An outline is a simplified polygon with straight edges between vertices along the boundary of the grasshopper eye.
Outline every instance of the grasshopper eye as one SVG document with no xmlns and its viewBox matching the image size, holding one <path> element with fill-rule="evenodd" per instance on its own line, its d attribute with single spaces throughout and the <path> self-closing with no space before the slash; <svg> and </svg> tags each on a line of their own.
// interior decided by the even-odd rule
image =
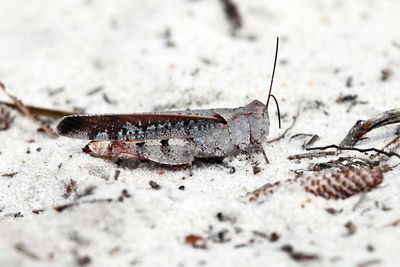
<svg viewBox="0 0 400 267">
<path fill-rule="evenodd" d="M 267 113 L 267 110 L 266 109 L 259 106 L 255 106 L 257 107 L 253 107 L 253 110 L 251 112 L 252 117 L 256 119 L 261 119 L 263 116 L 266 111 Z"/>
<path fill-rule="evenodd" d="M 256 108 L 255 106 L 255 111 L 257 114 L 258 115 L 262 115 L 266 109 L 264 108 L 266 107 L 258 106 Z"/>
</svg>

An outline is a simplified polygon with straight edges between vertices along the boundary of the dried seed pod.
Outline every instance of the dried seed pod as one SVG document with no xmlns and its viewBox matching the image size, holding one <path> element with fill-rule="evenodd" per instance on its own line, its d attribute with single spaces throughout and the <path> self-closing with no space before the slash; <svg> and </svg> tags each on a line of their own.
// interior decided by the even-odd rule
<svg viewBox="0 0 400 267">
<path fill-rule="evenodd" d="M 315 172 L 310 175 L 303 175 L 293 179 L 287 179 L 282 182 L 268 183 L 257 189 L 245 195 L 242 200 L 246 202 L 259 202 L 266 197 L 274 193 L 279 188 L 295 185 L 300 186 L 307 192 L 329 199 L 344 199 L 359 193 L 368 191 L 378 186 L 383 180 L 383 174 L 380 168 L 359 167 L 355 168 L 351 167 L 344 167 L 337 169 L 329 169 L 322 172 Z"/>
<path fill-rule="evenodd" d="M 359 193 L 368 191 L 378 186 L 383 180 L 383 172 L 378 168 L 349 168 L 345 167 L 333 171 L 320 173 L 316 172 L 309 176 L 305 177 L 305 179 L 301 179 L 301 183 L 306 191 L 318 196 L 321 196 L 327 199 L 344 199 Z"/>
</svg>

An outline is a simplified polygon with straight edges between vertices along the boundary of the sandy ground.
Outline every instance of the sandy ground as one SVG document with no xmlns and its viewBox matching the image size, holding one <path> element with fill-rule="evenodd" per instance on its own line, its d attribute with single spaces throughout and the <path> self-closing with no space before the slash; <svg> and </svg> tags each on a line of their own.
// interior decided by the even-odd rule
<svg viewBox="0 0 400 267">
<path fill-rule="evenodd" d="M 385 180 L 378 188 L 368 193 L 337 201 L 329 200 L 306 193 L 300 188 L 284 188 L 261 203 L 241 203 L 240 197 L 266 183 L 294 177 L 294 170 L 307 169 L 311 160 L 289 161 L 287 156 L 304 152 L 302 145 L 307 138 L 289 138 L 298 133 L 316 134 L 320 137 L 315 145 L 338 144 L 357 120 L 366 119 L 386 110 L 400 107 L 400 32 L 399 1 L 239 1 L 235 1 L 242 18 L 242 27 L 232 35 L 232 27 L 225 16 L 221 2 L 208 0 L 86 1 L 71 0 L 59 1 L 1 1 L 0 22 L 0 79 L 27 104 L 67 110 L 79 109 L 91 113 L 124 113 L 193 108 L 235 107 L 246 105 L 253 99 L 265 101 L 272 67 L 276 35 L 282 37 L 274 89 L 282 110 L 283 126 L 278 130 L 275 107 L 271 106 L 271 140 L 284 132 L 292 123 L 298 109 L 300 113 L 295 125 L 283 139 L 267 145 L 270 164 L 265 163 L 261 155 L 226 158 L 223 163 L 195 164 L 192 177 L 188 171 L 171 171 L 144 166 L 134 169 L 121 167 L 110 161 L 90 157 L 80 150 L 87 142 L 60 137 L 54 140 L 37 131 L 37 125 L 13 111 L 14 121 L 9 129 L 0 133 L 0 266 L 350 266 L 398 266 L 400 220 L 400 167 L 385 173 Z M 395 136 L 396 126 L 389 126 L 373 131 L 357 147 L 381 147 Z M 189 234 L 205 237 L 207 249 L 194 248 L 184 241 Z M 337 97 L 356 94 L 357 104 L 335 102 Z M 53 208 L 69 203 L 79 203 L 60 212 Z M 392 73 L 386 80 L 382 80 L 382 69 L 389 69 Z M 255 175 L 252 168 L 258 161 L 261 172 Z M 393 157 L 386 163 L 393 167 L 399 161 Z M 65 192 L 72 179 L 76 184 L 69 193 Z M 150 180 L 161 186 L 158 190 L 150 187 Z M 298 257 L 288 254 L 290 245 Z M 368 156 L 358 153 L 348 153 L 343 155 Z M 118 179 L 113 179 L 117 169 L 120 173 Z M 335 157 L 312 160 L 326 161 Z M 0 100 L 7 100 L 2 93 Z"/>
</svg>

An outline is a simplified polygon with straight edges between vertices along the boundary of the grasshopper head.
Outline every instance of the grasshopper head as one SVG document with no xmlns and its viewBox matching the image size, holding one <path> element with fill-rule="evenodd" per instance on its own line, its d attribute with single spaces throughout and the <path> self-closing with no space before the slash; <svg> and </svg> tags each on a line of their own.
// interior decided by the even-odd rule
<svg viewBox="0 0 400 267">
<path fill-rule="evenodd" d="M 250 131 L 250 142 L 253 144 L 260 144 L 265 141 L 269 133 L 269 128 L 270 122 L 267 107 L 265 104 L 258 100 L 254 100 L 245 107 L 249 115 L 248 119 Z"/>
</svg>

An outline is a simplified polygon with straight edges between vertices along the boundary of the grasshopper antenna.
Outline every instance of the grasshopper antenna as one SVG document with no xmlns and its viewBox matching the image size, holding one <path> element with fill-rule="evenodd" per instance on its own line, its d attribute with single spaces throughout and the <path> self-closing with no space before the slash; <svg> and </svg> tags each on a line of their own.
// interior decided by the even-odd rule
<svg viewBox="0 0 400 267">
<path fill-rule="evenodd" d="M 273 68 L 270 85 L 268 97 L 266 105 L 267 109 L 269 105 L 269 101 L 271 97 L 273 98 L 277 107 L 278 117 L 279 124 L 279 128 L 281 128 L 281 124 L 280 111 L 278 102 L 276 98 L 272 93 L 272 88 L 275 72 L 277 60 L 278 51 L 279 41 L 279 37 L 277 37 L 276 42 L 276 46 L 274 62 Z"/>
</svg>

